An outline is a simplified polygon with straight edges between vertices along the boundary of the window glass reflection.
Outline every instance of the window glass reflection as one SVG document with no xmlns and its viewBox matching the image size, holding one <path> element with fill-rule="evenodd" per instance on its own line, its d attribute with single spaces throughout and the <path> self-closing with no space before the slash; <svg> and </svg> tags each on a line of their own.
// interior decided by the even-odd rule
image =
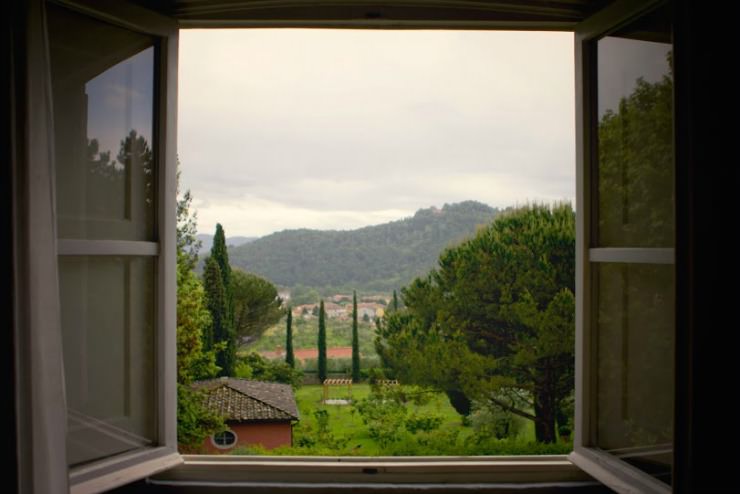
<svg viewBox="0 0 740 494">
<path fill-rule="evenodd" d="M 597 41 L 598 75 L 598 231 L 597 245 L 608 247 L 670 247 L 674 245 L 673 98 L 670 29 L 666 25 L 667 12 L 662 8 L 631 26 Z"/>
<path fill-rule="evenodd" d="M 60 238 L 154 240 L 154 157 L 152 151 L 154 72 L 155 49 L 151 38 L 83 17 L 51 5 L 49 21 L 54 112 L 58 226 Z"/>
<path fill-rule="evenodd" d="M 673 419 L 674 278 L 672 265 L 627 264 L 602 263 L 596 265 L 598 297 L 597 328 L 598 362 L 598 446 L 622 457 L 627 461 L 670 481 L 670 468 L 672 451 Z"/>
<path fill-rule="evenodd" d="M 64 256 L 59 258 L 59 268 L 66 392 L 68 409 L 68 458 L 71 466 L 151 444 L 155 440 L 154 353 L 154 258 Z"/>
</svg>

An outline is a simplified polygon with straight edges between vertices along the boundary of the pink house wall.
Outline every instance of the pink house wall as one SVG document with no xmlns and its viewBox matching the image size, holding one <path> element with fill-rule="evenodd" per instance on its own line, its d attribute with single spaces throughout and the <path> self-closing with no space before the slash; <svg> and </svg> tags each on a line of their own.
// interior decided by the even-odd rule
<svg viewBox="0 0 740 494">
<path fill-rule="evenodd" d="M 209 454 L 221 454 L 228 453 L 233 449 L 241 446 L 256 445 L 258 444 L 267 449 L 271 449 L 281 446 L 291 446 L 292 442 L 292 425 L 288 422 L 281 422 L 279 423 L 232 423 L 228 424 L 229 428 L 237 435 L 237 442 L 232 448 L 226 449 L 220 449 L 215 447 L 211 441 L 210 437 L 206 438 L 203 445 L 204 453 Z"/>
</svg>

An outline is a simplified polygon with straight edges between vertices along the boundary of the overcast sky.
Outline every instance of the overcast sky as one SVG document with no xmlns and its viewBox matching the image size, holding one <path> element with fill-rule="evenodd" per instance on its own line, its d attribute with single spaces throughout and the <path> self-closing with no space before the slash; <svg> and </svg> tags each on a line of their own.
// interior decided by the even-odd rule
<svg viewBox="0 0 740 494">
<path fill-rule="evenodd" d="M 227 235 L 259 236 L 289 228 L 350 229 L 407 217 L 418 209 L 471 199 L 502 207 L 529 201 L 573 200 L 575 187 L 573 41 L 571 33 L 255 29 L 251 30 L 181 30 L 178 135 L 183 187 L 192 189 L 201 233 L 212 233 L 217 221 L 223 224 Z"/>
</svg>

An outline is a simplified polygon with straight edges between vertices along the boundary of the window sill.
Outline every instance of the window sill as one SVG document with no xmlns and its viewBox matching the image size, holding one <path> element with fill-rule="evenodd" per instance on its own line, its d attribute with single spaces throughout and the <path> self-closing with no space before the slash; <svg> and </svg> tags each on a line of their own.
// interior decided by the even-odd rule
<svg viewBox="0 0 740 494">
<path fill-rule="evenodd" d="M 494 485 L 516 484 L 517 489 L 523 486 L 554 486 L 568 487 L 600 485 L 563 456 L 455 457 L 286 457 L 207 455 L 184 455 L 182 464 L 148 479 L 153 484 L 176 487 L 242 487 L 286 489 L 292 492 L 300 490 L 362 488 L 373 490 L 400 487 L 427 490 L 438 488 L 487 489 Z"/>
</svg>

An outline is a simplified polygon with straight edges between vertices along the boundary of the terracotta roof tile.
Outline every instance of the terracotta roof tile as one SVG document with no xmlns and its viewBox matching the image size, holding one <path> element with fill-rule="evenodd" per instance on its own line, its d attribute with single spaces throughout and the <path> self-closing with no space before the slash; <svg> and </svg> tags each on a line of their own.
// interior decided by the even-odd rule
<svg viewBox="0 0 740 494">
<path fill-rule="evenodd" d="M 221 415 L 228 421 L 265 421 L 298 420 L 299 416 L 297 407 L 291 386 L 285 384 L 257 381 L 235 378 L 218 378 L 194 383 L 192 387 L 206 392 L 206 404 L 209 409 Z"/>
</svg>

